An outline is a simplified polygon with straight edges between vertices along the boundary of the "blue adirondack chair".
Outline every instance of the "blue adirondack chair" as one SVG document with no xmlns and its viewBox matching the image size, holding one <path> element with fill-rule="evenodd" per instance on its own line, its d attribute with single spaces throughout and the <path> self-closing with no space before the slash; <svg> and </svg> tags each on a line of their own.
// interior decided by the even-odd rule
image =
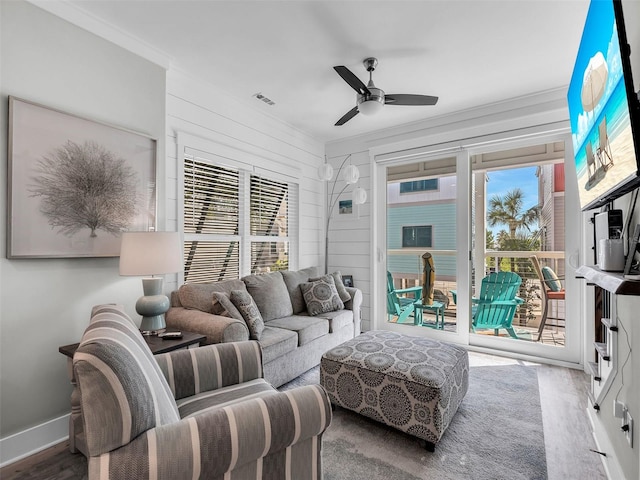
<svg viewBox="0 0 640 480">
<path fill-rule="evenodd" d="M 415 315 L 415 302 L 420 303 L 420 299 L 423 287 L 419 286 L 403 289 L 395 289 L 391 273 L 387 271 L 387 311 L 390 322 L 394 316 L 398 316 L 397 323 L 404 323 L 410 316 Z M 404 294 L 408 294 L 413 295 L 410 297 L 400 296 Z"/>
<path fill-rule="evenodd" d="M 518 338 L 512 326 L 513 319 L 518 306 L 525 302 L 517 296 L 522 279 L 514 272 L 496 272 L 485 277 L 482 281 L 479 297 L 472 299 L 473 304 L 473 313 L 472 328 L 474 332 L 479 329 L 494 329 L 496 336 L 501 328 L 505 328 L 511 337 Z"/>
</svg>

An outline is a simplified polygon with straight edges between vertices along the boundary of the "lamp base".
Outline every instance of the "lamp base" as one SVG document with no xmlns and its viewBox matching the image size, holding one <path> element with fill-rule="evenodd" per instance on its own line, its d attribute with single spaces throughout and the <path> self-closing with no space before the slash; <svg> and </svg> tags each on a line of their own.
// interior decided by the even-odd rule
<svg viewBox="0 0 640 480">
<path fill-rule="evenodd" d="M 166 325 L 164 315 L 169 308 L 170 304 L 168 297 L 162 294 L 163 277 L 155 277 L 142 279 L 143 285 L 144 296 L 140 297 L 136 303 L 136 311 L 142 318 L 140 329 L 144 335 L 156 335 L 161 330 L 165 329 Z"/>
</svg>

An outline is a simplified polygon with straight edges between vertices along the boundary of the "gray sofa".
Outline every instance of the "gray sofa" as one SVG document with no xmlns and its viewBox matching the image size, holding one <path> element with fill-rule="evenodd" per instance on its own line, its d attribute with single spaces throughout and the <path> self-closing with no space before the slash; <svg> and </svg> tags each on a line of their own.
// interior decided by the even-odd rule
<svg viewBox="0 0 640 480">
<path fill-rule="evenodd" d="M 241 341 L 253 339 L 258 341 L 262 350 L 264 378 L 275 387 L 288 382 L 318 364 L 323 354 L 332 348 L 360 334 L 362 294 L 359 289 L 342 286 L 338 272 L 320 280 L 317 266 L 297 271 L 287 271 L 248 276 L 241 279 L 201 284 L 185 284 L 171 294 L 171 306 L 166 315 L 166 323 L 169 328 L 199 333 L 207 337 L 205 344 L 211 344 Z M 228 300 L 240 292 L 248 292 L 255 303 L 264 323 L 264 328 L 257 338 L 240 311 Z M 318 285 L 328 292 L 331 284 L 333 307 L 324 306 L 324 311 L 319 312 L 310 289 Z M 308 304 L 312 309 L 313 316 L 308 313 Z M 341 301 L 334 299 L 337 291 Z"/>
</svg>

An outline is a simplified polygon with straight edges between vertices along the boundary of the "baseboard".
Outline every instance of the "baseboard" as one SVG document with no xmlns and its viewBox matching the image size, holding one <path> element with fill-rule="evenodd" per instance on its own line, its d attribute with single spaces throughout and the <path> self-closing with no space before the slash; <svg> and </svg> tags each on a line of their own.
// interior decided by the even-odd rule
<svg viewBox="0 0 640 480">
<path fill-rule="evenodd" d="M 0 440 L 0 467 L 3 467 L 34 454 L 68 439 L 69 433 L 69 413 L 62 416 L 1 439 Z"/>
<path fill-rule="evenodd" d="M 596 420 L 597 414 L 590 405 L 587 409 L 587 413 L 592 427 L 592 432 L 595 442 L 598 451 L 606 453 L 606 457 L 601 455 L 601 460 L 603 464 L 608 480 L 620 480 L 625 479 L 624 475 L 618 460 L 615 454 L 615 450 L 610 442 L 607 434 L 603 427 Z"/>
</svg>

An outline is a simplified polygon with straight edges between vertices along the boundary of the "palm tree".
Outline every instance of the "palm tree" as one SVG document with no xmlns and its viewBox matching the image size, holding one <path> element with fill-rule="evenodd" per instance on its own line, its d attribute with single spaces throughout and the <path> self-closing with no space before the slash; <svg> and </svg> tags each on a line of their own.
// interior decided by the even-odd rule
<svg viewBox="0 0 640 480">
<path fill-rule="evenodd" d="M 538 223 L 539 209 L 537 205 L 528 209 L 524 210 L 524 192 L 519 188 L 515 188 L 506 193 L 503 197 L 495 195 L 489 199 L 489 208 L 487 214 L 487 223 L 490 227 L 494 227 L 498 225 L 507 225 L 509 232 L 502 230 L 498 236 L 498 241 L 501 249 L 516 249 L 521 242 L 516 241 L 518 238 L 518 233 L 526 230 L 531 233 L 531 227 Z M 511 260 L 511 271 L 515 271 L 515 262 L 513 258 Z"/>
<path fill-rule="evenodd" d="M 523 211 L 524 193 L 520 188 L 515 188 L 506 193 L 503 197 L 495 194 L 489 201 L 489 209 L 487 215 L 487 222 L 489 226 L 494 227 L 498 225 L 506 225 L 509 230 L 509 237 L 515 240 L 518 229 L 525 229 L 531 232 L 531 227 L 538 222 L 539 208 L 537 205 L 528 209 Z"/>
</svg>

